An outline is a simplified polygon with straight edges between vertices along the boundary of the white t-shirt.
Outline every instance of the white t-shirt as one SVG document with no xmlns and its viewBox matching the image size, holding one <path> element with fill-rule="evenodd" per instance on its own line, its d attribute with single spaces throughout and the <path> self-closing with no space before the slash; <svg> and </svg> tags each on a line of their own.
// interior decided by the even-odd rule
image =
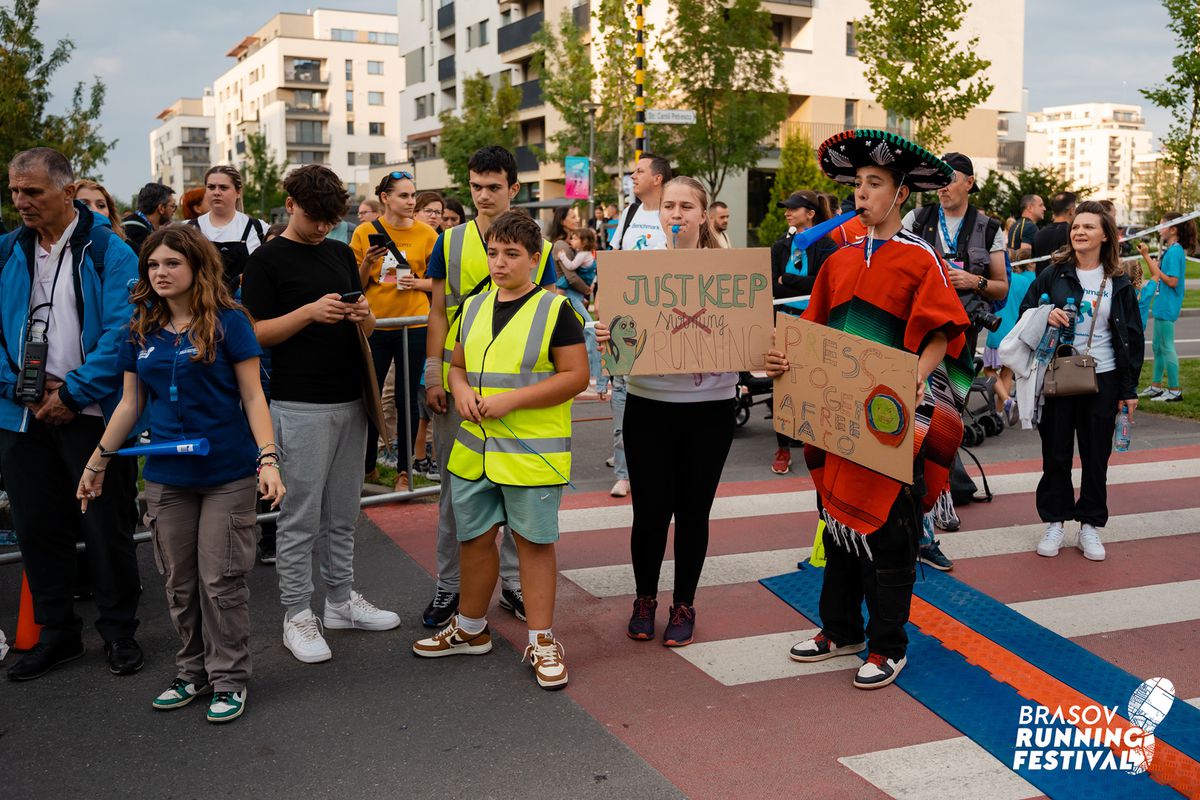
<svg viewBox="0 0 1200 800">
<path fill-rule="evenodd" d="M 209 212 L 200 216 L 197 221 L 202 234 L 211 242 L 233 242 L 240 241 L 250 219 L 248 215 L 238 211 L 230 222 L 221 227 L 215 227 L 211 221 Z M 255 229 L 251 226 L 246 241 L 248 253 L 253 253 L 262 243 Z M 264 235 L 270 226 L 260 220 L 259 222 Z"/>
<path fill-rule="evenodd" d="M 49 320 L 45 333 L 47 338 L 47 354 L 45 368 L 47 375 L 62 379 L 70 372 L 80 367 L 83 362 L 81 321 L 78 314 L 73 269 L 73 254 L 69 243 L 80 219 L 78 213 L 50 251 L 44 250 L 39 242 L 35 243 L 35 274 L 31 289 L 30 306 L 31 311 L 38 306 L 52 301 L 52 307 L 38 309 L 33 315 L 34 320 Z M 101 416 L 102 412 L 96 403 L 81 410 L 84 415 Z"/>
<path fill-rule="evenodd" d="M 737 372 L 722 373 L 706 373 L 628 376 L 628 393 L 649 399 L 667 402 L 690 403 L 733 399 L 738 378 Z M 666 242 L 664 237 L 659 241 L 651 240 L 648 246 L 639 249 L 666 249 Z M 647 213 L 653 215 L 655 229 L 662 234 L 658 222 L 658 211 Z M 630 241 L 628 231 L 624 241 Z"/>
<path fill-rule="evenodd" d="M 946 230 L 956 242 L 965 216 L 952 216 L 946 214 Z M 990 253 L 1003 251 L 1007 248 L 1005 234 L 1002 226 L 1000 226 L 989 249 Z M 920 235 L 919 231 L 915 230 L 917 209 L 913 209 L 902 219 L 902 224 L 905 229 Z M 951 252 L 945 242 L 941 230 L 941 225 L 937 223 L 937 239 L 941 246 L 941 252 Z"/>
<path fill-rule="evenodd" d="M 1076 320 L 1074 346 L 1078 352 L 1093 356 L 1096 361 L 1096 370 L 1097 374 L 1111 371 L 1116 368 L 1115 355 L 1109 321 L 1111 309 L 1113 287 L 1111 279 L 1105 286 L 1103 299 L 1097 304 L 1099 292 L 1103 277 L 1103 269 L 1098 267 L 1090 270 L 1077 269 L 1077 275 L 1083 290 L 1083 298 L 1075 298 L 1079 311 Z M 1098 306 L 1098 313 L 1095 322 L 1095 329 L 1090 350 L 1086 344 L 1092 324 L 1092 316 Z"/>
<path fill-rule="evenodd" d="M 634 250 L 661 249 L 666 247 L 666 236 L 660 224 L 659 209 L 649 210 L 640 205 L 632 218 L 623 228 L 623 223 L 629 215 L 630 205 L 624 212 L 613 236 L 614 248 L 627 251 Z M 616 247 L 615 237 L 622 227 L 624 231 L 620 245 Z"/>
</svg>

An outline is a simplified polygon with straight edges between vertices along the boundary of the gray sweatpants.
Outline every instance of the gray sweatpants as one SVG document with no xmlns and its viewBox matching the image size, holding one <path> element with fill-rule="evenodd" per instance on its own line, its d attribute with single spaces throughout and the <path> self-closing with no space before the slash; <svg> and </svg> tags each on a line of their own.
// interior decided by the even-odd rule
<svg viewBox="0 0 1200 800">
<path fill-rule="evenodd" d="M 451 395 L 446 394 L 448 410 L 443 414 L 434 413 L 432 422 L 435 449 L 441 480 L 437 542 L 438 589 L 456 593 L 460 592 L 460 554 L 456 522 L 453 509 L 453 501 L 448 463 L 454 440 L 462 421 Z M 508 588 L 520 588 L 520 580 L 516 546 L 510 529 L 504 525 L 501 534 L 500 559 L 500 574 L 502 585 Z"/>
<path fill-rule="evenodd" d="M 349 600 L 353 579 L 354 530 L 360 511 L 362 468 L 366 450 L 367 421 L 361 401 L 336 404 L 317 404 L 273 400 L 270 406 L 276 442 L 282 452 L 282 475 L 287 491 L 278 520 L 276 569 L 280 586 L 280 598 L 289 618 L 309 608 L 313 592 L 312 555 L 314 544 L 318 549 L 321 574 L 329 601 L 340 604 Z"/>
</svg>

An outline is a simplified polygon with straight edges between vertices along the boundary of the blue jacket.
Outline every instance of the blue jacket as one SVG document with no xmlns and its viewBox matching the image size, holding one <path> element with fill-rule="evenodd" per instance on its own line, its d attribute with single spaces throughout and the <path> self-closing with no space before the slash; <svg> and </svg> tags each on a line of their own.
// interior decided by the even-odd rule
<svg viewBox="0 0 1200 800">
<path fill-rule="evenodd" d="M 131 249 L 80 201 L 74 203 L 79 219 L 71 238 L 72 274 L 76 296 L 76 310 L 81 323 L 81 347 L 85 355 L 83 365 L 64 376 L 65 385 L 58 391 L 62 403 L 76 413 L 97 402 L 107 420 L 119 401 L 123 375 L 117 367 L 118 347 L 133 310 L 128 297 L 138 277 L 138 259 Z M 0 238 L 0 254 L 8 253 L 0 265 L 0 360 L 0 429 L 25 432 L 30 415 L 28 409 L 14 400 L 18 366 L 22 360 L 36 258 L 34 252 L 36 233 L 23 225 Z M 102 269 L 97 269 L 92 250 L 103 252 Z"/>
</svg>

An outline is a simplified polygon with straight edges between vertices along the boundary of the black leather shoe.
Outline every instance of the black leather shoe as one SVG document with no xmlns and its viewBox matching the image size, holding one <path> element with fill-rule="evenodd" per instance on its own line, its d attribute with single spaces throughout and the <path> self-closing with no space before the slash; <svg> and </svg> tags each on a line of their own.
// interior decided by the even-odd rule
<svg viewBox="0 0 1200 800">
<path fill-rule="evenodd" d="M 83 656 L 84 650 L 82 643 L 77 641 L 53 644 L 39 642 L 32 650 L 7 670 L 8 678 L 13 681 L 28 681 L 42 676 L 59 665 L 75 660 Z"/>
<path fill-rule="evenodd" d="M 105 644 L 105 650 L 109 664 L 110 672 L 115 675 L 128 675 L 133 674 L 140 670 L 144 664 L 144 658 L 142 650 L 136 641 L 131 637 L 121 637 Z"/>
</svg>

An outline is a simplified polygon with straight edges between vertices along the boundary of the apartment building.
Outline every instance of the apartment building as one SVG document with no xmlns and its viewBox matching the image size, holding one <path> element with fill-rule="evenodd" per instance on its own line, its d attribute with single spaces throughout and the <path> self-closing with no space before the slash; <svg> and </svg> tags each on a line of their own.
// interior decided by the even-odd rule
<svg viewBox="0 0 1200 800">
<path fill-rule="evenodd" d="M 352 195 L 370 194 L 370 167 L 399 160 L 403 154 L 399 109 L 403 62 L 399 55 L 399 19 L 391 14 L 316 9 L 306 14 L 280 13 L 235 44 L 226 54 L 236 63 L 213 82 L 214 131 L 213 161 L 241 165 L 245 162 L 246 136 L 261 132 L 275 157 L 290 166 L 313 163 L 327 164 L 345 181 Z"/>
<path fill-rule="evenodd" d="M 149 133 L 151 172 L 152 180 L 171 186 L 179 195 L 187 188 L 200 186 L 208 166 L 214 163 L 213 146 L 215 138 L 215 124 L 212 93 L 207 90 L 203 98 L 179 98 L 156 116 L 162 123 Z"/>
<path fill-rule="evenodd" d="M 505 72 L 521 92 L 520 114 L 521 144 L 517 151 L 523 199 L 555 199 L 565 194 L 561 164 L 537 164 L 530 146 L 544 144 L 562 123 L 558 115 L 542 99 L 538 77 L 532 66 L 534 33 L 545 23 L 556 24 L 564 10 L 569 10 L 589 41 L 591 3 L 567 0 L 400 0 L 400 49 L 405 61 L 405 79 L 401 97 L 401 125 L 420 186 L 437 187 L 449 182 L 437 153 L 438 113 L 460 105 L 462 77 L 480 71 L 497 79 Z M 756 169 L 730 176 L 720 198 L 730 205 L 733 218 L 732 241 L 744 244 L 747 225 L 755 225 L 765 212 L 771 177 L 778 164 L 778 151 L 770 148 L 788 134 L 802 134 L 815 143 L 850 126 L 890 127 L 903 131 L 905 125 L 875 101 L 868 87 L 854 37 L 854 20 L 869 13 L 868 0 L 817 3 L 812 0 L 763 0 L 784 53 L 780 72 L 789 94 L 788 114 Z M 974 3 L 968 11 L 961 38 L 980 35 L 979 54 L 992 62 L 988 74 L 995 88 L 988 100 L 950 128 L 950 148 L 971 155 L 980 174 L 997 167 L 1001 116 L 1021 110 L 1022 95 L 1024 0 L 1009 3 Z M 655 2 L 646 7 L 647 22 L 654 29 L 647 42 L 648 59 L 655 60 L 656 37 L 669 35 L 669 3 Z M 655 137 L 654 126 L 647 126 L 651 148 Z"/>
<path fill-rule="evenodd" d="M 1027 163 L 1057 168 L 1072 184 L 1093 189 L 1088 199 L 1109 199 L 1118 207 L 1118 219 L 1126 222 L 1132 210 L 1132 191 L 1139 157 L 1150 153 L 1153 133 L 1146 129 L 1140 106 L 1111 103 L 1086 103 L 1045 108 L 1028 116 Z"/>
</svg>

